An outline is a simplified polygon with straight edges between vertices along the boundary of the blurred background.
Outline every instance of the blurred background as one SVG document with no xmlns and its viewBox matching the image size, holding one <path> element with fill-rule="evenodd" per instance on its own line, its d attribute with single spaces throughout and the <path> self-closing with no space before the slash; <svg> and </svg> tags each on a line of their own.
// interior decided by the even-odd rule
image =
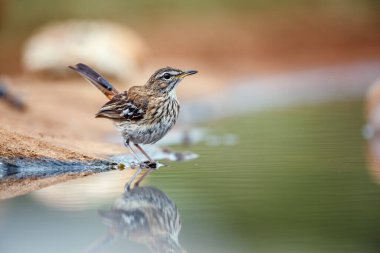
<svg viewBox="0 0 380 253">
<path fill-rule="evenodd" d="M 49 22 L 62 21 L 69 19 L 90 19 L 114 21 L 127 26 L 138 33 L 146 43 L 150 50 L 147 62 L 157 61 L 161 64 L 167 64 L 168 59 L 188 62 L 197 61 L 212 69 L 224 69 L 217 74 L 234 74 L 283 70 L 326 64 L 332 64 L 364 59 L 374 59 L 379 56 L 380 36 L 378 32 L 380 3 L 375 0 L 330 0 L 312 0 L 304 1 L 300 0 L 270 1 L 258 0 L 246 1 L 242 0 L 236 1 L 213 0 L 209 1 L 139 1 L 135 0 L 127 1 L 117 0 L 105 1 L 57 1 L 53 2 L 45 0 L 27 1 L 13 1 L 1 0 L 1 27 L 0 40 L 2 52 L 0 58 L 2 73 L 13 74 L 22 71 L 21 56 L 24 41 L 39 28 Z"/>
<path fill-rule="evenodd" d="M 380 137 L 380 0 L 300 0 L 266 1 L 262 0 L 156 1 L 120 0 L 98 1 L 0 0 L 0 252 L 185 252 L 367 252 L 380 252 Z M 190 156 L 197 159 L 182 162 L 163 160 L 166 165 L 144 181 L 146 185 L 157 187 L 123 194 L 123 186 L 134 170 L 112 171 L 84 177 L 100 170 L 94 168 L 93 160 L 127 161 L 126 151 L 111 123 L 92 116 L 106 100 L 97 90 L 69 71 L 67 66 L 83 62 L 94 67 L 122 91 L 132 85 L 142 85 L 156 69 L 166 66 L 199 70 L 199 74 L 183 81 L 177 90 L 181 106 L 180 118 L 175 129 L 154 147 L 146 147 L 155 157 L 169 158 L 174 154 L 163 146 L 175 151 L 191 151 Z M 140 219 L 150 226 L 131 225 L 128 221 Z M 172 215 L 163 215 L 163 206 L 168 208 Z"/>
</svg>

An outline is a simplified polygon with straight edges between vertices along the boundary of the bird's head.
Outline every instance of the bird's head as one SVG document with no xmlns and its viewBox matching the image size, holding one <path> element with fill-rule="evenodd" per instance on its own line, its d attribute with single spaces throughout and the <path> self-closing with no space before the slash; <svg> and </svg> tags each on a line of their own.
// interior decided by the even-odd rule
<svg viewBox="0 0 380 253">
<path fill-rule="evenodd" d="M 150 78 L 146 84 L 148 88 L 161 93 L 169 93 L 175 90 L 175 89 L 182 79 L 187 76 L 192 75 L 197 73 L 198 71 L 194 70 L 184 71 L 177 69 L 169 67 L 165 67 L 167 68 L 162 68 L 156 71 Z"/>
</svg>

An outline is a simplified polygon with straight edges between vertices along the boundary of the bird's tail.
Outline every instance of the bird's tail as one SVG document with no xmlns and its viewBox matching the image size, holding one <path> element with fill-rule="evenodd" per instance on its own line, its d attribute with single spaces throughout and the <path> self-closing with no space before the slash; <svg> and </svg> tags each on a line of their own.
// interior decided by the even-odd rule
<svg viewBox="0 0 380 253">
<path fill-rule="evenodd" d="M 118 94 L 119 92 L 104 78 L 94 70 L 88 66 L 82 63 L 79 63 L 74 66 L 69 66 L 69 67 L 77 72 L 83 77 L 100 90 L 107 98 L 112 99 L 112 97 Z"/>
</svg>

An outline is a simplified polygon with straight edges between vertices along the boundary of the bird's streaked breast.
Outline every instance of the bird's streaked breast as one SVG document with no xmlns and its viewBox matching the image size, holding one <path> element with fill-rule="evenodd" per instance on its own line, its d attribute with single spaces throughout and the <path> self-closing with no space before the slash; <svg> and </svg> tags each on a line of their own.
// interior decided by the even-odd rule
<svg viewBox="0 0 380 253">
<path fill-rule="evenodd" d="M 158 99 L 153 102 L 148 109 L 147 113 L 145 114 L 144 118 L 131 124 L 128 122 L 121 122 L 117 124 L 118 129 L 121 131 L 125 138 L 129 139 L 135 143 L 148 144 L 152 144 L 156 142 L 162 138 L 175 124 L 178 117 L 180 107 L 178 101 L 172 97 L 168 96 L 168 97 Z"/>
</svg>

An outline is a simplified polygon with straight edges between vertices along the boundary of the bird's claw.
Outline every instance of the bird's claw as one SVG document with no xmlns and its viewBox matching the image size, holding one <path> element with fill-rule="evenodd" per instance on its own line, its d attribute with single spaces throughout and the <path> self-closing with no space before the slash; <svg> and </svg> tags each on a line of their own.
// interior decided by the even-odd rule
<svg viewBox="0 0 380 253">
<path fill-rule="evenodd" d="M 141 162 L 139 165 L 141 169 L 144 169 L 148 167 L 148 166 L 145 162 Z"/>
<path fill-rule="evenodd" d="M 140 164 L 141 168 L 155 169 L 157 168 L 157 164 L 158 163 L 149 161 L 145 161 Z"/>
<path fill-rule="evenodd" d="M 156 162 L 144 161 L 145 162 L 141 162 L 138 166 L 137 164 L 138 163 L 132 162 L 130 163 L 130 167 L 131 169 L 135 169 L 139 166 L 140 168 L 145 169 L 143 168 L 151 169 L 155 169 L 157 168 L 157 164 Z"/>
</svg>

